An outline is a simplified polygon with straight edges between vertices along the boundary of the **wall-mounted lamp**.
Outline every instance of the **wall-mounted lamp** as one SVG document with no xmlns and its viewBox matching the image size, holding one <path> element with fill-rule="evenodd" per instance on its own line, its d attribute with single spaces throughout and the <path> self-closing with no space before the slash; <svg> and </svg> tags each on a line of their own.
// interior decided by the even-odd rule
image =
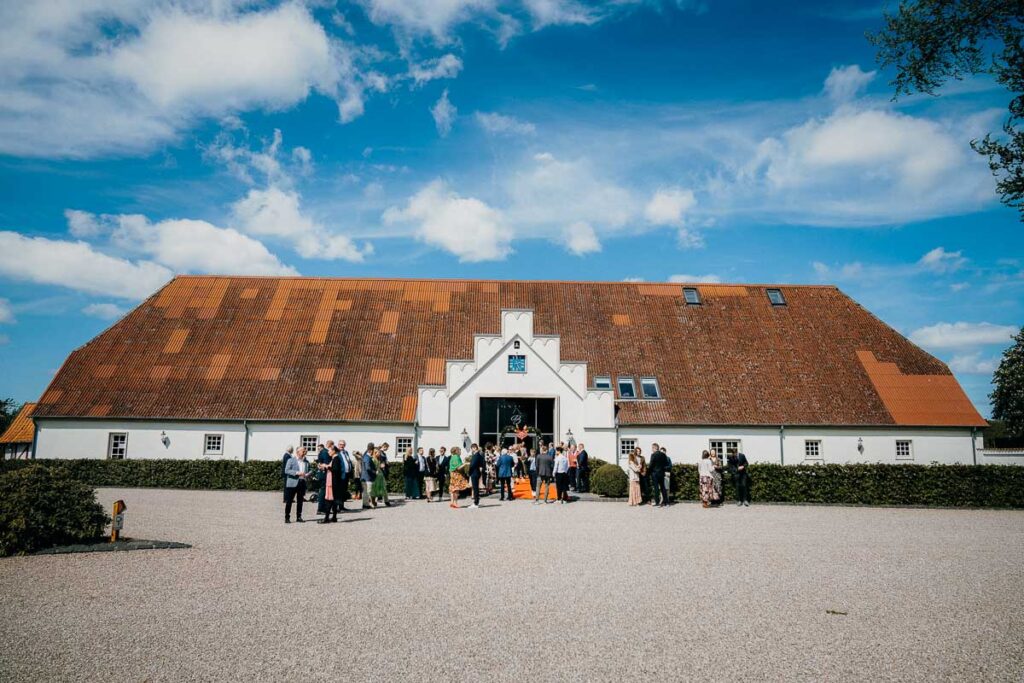
<svg viewBox="0 0 1024 683">
<path fill-rule="evenodd" d="M 165 448 L 168 448 L 170 444 L 170 438 L 167 436 L 165 431 L 162 431 L 160 439 Z"/>
<path fill-rule="evenodd" d="M 516 340 L 514 343 L 513 348 L 517 350 L 520 349 L 520 341 Z"/>
<path fill-rule="evenodd" d="M 566 437 L 567 443 L 571 446 L 576 446 L 576 441 L 572 432 L 569 428 L 566 433 Z"/>
<path fill-rule="evenodd" d="M 858 438 L 857 447 L 858 452 L 863 455 L 864 449 L 863 438 Z"/>
</svg>

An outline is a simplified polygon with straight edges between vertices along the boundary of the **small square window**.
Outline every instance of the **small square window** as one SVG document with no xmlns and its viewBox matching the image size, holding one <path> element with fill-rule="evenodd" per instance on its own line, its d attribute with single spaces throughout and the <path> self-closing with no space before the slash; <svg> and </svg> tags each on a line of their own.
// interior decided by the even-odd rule
<svg viewBox="0 0 1024 683">
<path fill-rule="evenodd" d="M 223 435 L 219 434 L 206 434 L 204 438 L 204 455 L 208 456 L 213 455 L 223 455 Z"/>
<path fill-rule="evenodd" d="M 621 459 L 628 459 L 629 455 L 637 446 L 637 439 L 630 439 L 624 438 L 620 439 L 619 448 L 619 454 Z"/>
<path fill-rule="evenodd" d="M 698 305 L 702 303 L 698 290 L 695 288 L 687 287 L 683 289 L 684 299 L 688 305 Z"/>
<path fill-rule="evenodd" d="M 618 380 L 619 396 L 623 399 L 635 399 L 636 395 L 634 379 L 631 377 L 619 377 Z"/>
<path fill-rule="evenodd" d="M 782 306 L 786 305 L 786 302 L 782 292 L 780 289 L 767 289 L 766 291 L 770 302 L 774 306 Z"/>
<path fill-rule="evenodd" d="M 127 433 L 109 433 L 108 440 L 108 451 L 107 458 L 117 460 L 126 458 L 126 451 Z"/>
<path fill-rule="evenodd" d="M 526 373 L 526 356 L 524 355 L 515 354 L 515 355 L 508 355 L 508 373 L 515 373 L 519 374 Z"/>
<path fill-rule="evenodd" d="M 740 440 L 709 440 L 709 450 L 716 454 L 719 459 L 724 459 L 729 455 L 734 455 L 740 452 L 741 444 Z"/>
<path fill-rule="evenodd" d="M 319 435 L 302 435 L 300 438 L 300 447 L 305 448 L 311 453 L 316 454 L 318 450 L 319 439 Z"/>
<path fill-rule="evenodd" d="M 396 448 L 395 455 L 396 458 L 404 458 L 406 452 L 412 449 L 413 443 L 413 437 L 405 436 L 397 436 L 395 439 Z"/>
<path fill-rule="evenodd" d="M 600 389 L 611 389 L 611 380 L 610 376 L 596 376 L 594 380 L 594 384 L 595 388 Z"/>
<path fill-rule="evenodd" d="M 896 440 L 896 460 L 913 460 L 912 441 L 908 440 Z"/>
<path fill-rule="evenodd" d="M 650 377 L 641 378 L 641 387 L 643 398 L 648 399 L 660 399 L 660 394 L 659 387 L 656 378 Z"/>
<path fill-rule="evenodd" d="M 805 440 L 805 459 L 817 461 L 822 459 L 822 455 L 821 440 Z"/>
</svg>

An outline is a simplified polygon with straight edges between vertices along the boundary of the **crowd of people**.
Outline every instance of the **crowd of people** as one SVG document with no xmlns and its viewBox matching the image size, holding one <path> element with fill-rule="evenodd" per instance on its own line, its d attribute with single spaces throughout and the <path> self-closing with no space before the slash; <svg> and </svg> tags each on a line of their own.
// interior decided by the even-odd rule
<svg viewBox="0 0 1024 683">
<path fill-rule="evenodd" d="M 400 458 L 405 500 L 444 501 L 447 490 L 449 507 L 459 509 L 459 498 L 469 489 L 472 502 L 469 508 L 479 508 L 481 494 L 492 494 L 497 486 L 500 501 L 513 501 L 515 479 L 528 479 L 533 504 L 550 503 L 552 488 L 555 501 L 562 505 L 570 500 L 569 492 L 585 492 L 589 490 L 590 458 L 583 444 L 540 443 L 538 449 L 529 448 L 524 441 L 507 447 L 471 444 L 465 456 L 461 447 L 407 450 Z M 359 501 L 363 509 L 391 506 L 387 484 L 389 444 L 368 444 L 365 450 L 349 454 L 345 440 L 321 444 L 314 461 L 309 460 L 307 449 L 289 447 L 283 457 L 285 522 L 290 524 L 293 505 L 296 512 L 296 522 L 303 522 L 302 512 L 309 482 L 315 480 L 320 488 L 317 499 L 319 524 L 335 523 L 347 500 Z M 649 461 L 638 447 L 627 455 L 628 505 L 665 507 L 671 504 L 671 461 L 665 448 L 653 443 Z M 700 499 L 705 509 L 723 505 L 722 475 L 727 468 L 736 484 L 738 506 L 750 506 L 750 480 L 747 457 L 742 453 L 730 453 L 724 466 L 717 452 L 704 450 L 698 465 Z"/>
<path fill-rule="evenodd" d="M 470 508 L 479 508 L 481 494 L 492 494 L 497 486 L 500 501 L 513 501 L 514 479 L 529 479 L 532 499 L 535 504 L 548 503 L 553 486 L 556 500 L 561 505 L 570 500 L 569 492 L 586 492 L 589 486 L 590 460 L 584 444 L 540 443 L 538 449 L 529 449 L 525 442 L 518 442 L 507 447 L 471 445 L 465 458 L 461 447 L 409 450 L 400 457 L 405 500 L 423 499 L 430 502 L 443 502 L 447 490 L 449 506 L 457 509 L 463 492 L 469 490 L 472 500 Z M 296 513 L 295 522 L 303 522 L 302 511 L 310 482 L 315 480 L 321 488 L 317 501 L 321 524 L 337 522 L 338 513 L 346 511 L 344 504 L 349 499 L 360 501 L 362 509 L 391 505 L 387 485 L 389 444 L 368 444 L 364 451 L 349 453 L 345 440 L 320 444 L 315 460 L 311 461 L 306 448 L 289 447 L 281 459 L 284 484 L 285 522 L 290 524 L 293 506 Z"/>
</svg>

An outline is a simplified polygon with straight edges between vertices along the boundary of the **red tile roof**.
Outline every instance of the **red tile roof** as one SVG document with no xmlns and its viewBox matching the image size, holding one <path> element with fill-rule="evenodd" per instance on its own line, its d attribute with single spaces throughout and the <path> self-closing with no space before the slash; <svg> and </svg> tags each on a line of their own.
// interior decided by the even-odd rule
<svg viewBox="0 0 1024 683">
<path fill-rule="evenodd" d="M 443 383 L 445 359 L 472 359 L 474 333 L 499 334 L 501 309 L 533 308 L 536 334 L 560 335 L 563 359 L 587 362 L 590 382 L 597 375 L 658 377 L 663 401 L 619 401 L 621 424 L 850 425 L 985 426 L 984 422 L 944 364 L 918 348 L 834 287 L 770 285 L 783 291 L 787 306 L 771 306 L 763 285 L 692 285 L 700 291 L 701 305 L 686 305 L 679 284 L 568 282 L 292 278 L 180 276 L 123 319 L 70 356 L 40 400 L 36 417 L 93 417 L 410 422 L 414 419 L 418 385 Z"/>
<path fill-rule="evenodd" d="M 35 403 L 25 403 L 0 437 L 0 444 L 25 444 L 32 443 L 34 439 L 34 423 L 32 418 L 36 405 Z"/>
</svg>

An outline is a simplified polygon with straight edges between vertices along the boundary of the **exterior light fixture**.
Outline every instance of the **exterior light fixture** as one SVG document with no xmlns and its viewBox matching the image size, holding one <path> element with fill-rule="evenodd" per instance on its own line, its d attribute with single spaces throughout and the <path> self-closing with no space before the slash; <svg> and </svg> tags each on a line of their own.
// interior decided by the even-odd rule
<svg viewBox="0 0 1024 683">
<path fill-rule="evenodd" d="M 170 444 L 170 438 L 167 436 L 165 431 L 162 431 L 160 439 L 165 448 L 168 448 Z"/>
<path fill-rule="evenodd" d="M 857 449 L 859 453 L 863 454 L 864 450 L 863 439 L 859 437 L 858 440 L 857 445 Z"/>
<path fill-rule="evenodd" d="M 566 433 L 566 437 L 567 443 L 571 446 L 576 446 L 576 441 L 572 432 L 569 428 Z"/>
</svg>

